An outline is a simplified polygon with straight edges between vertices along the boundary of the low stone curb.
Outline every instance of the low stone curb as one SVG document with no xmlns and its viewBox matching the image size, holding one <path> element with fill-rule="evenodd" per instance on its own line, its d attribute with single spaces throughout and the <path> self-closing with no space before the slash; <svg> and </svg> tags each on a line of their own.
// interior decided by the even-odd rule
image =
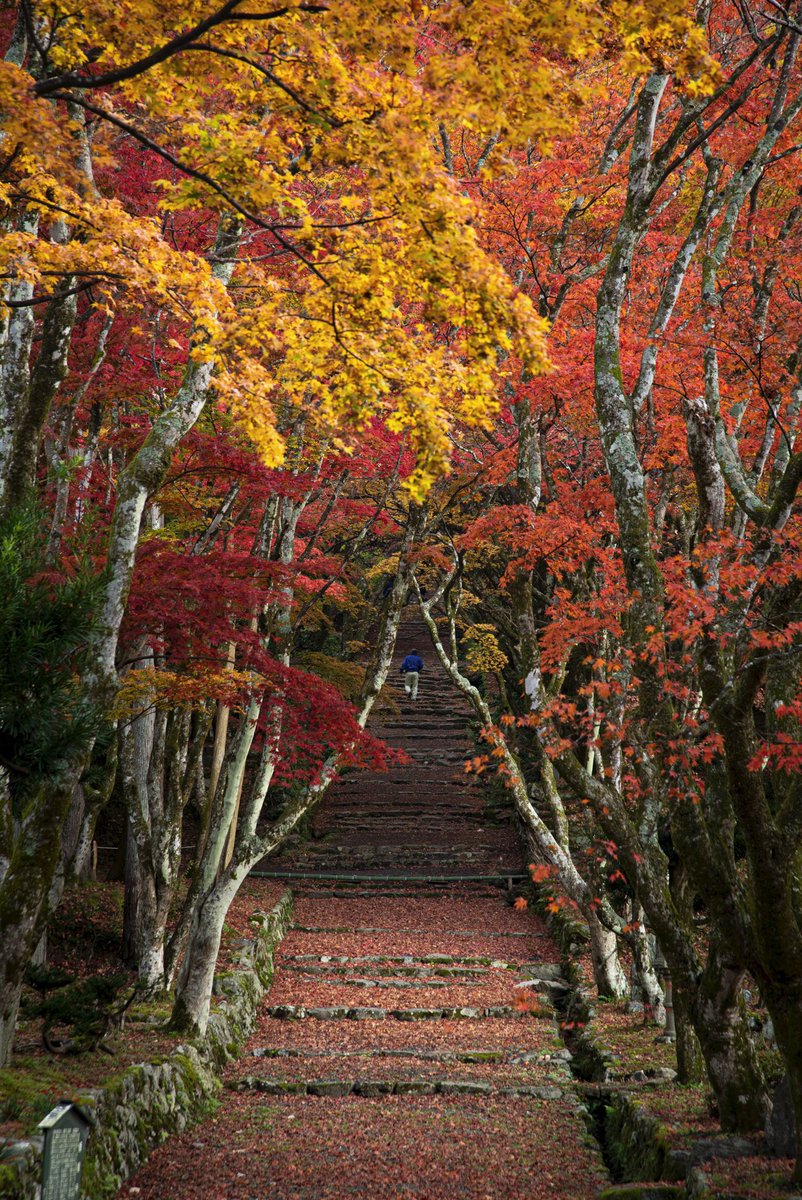
<svg viewBox="0 0 802 1200">
<path fill-rule="evenodd" d="M 255 1025 L 260 1001 L 271 985 L 273 974 L 273 953 L 290 926 L 293 904 L 292 894 L 288 889 L 269 913 L 257 913 L 251 919 L 256 928 L 254 939 L 241 942 L 235 958 L 235 969 L 216 977 L 216 994 L 222 997 L 210 1018 L 204 1038 L 179 1046 L 164 1058 L 132 1066 L 106 1087 L 79 1093 L 72 1098 L 86 1109 L 93 1122 L 82 1178 L 82 1200 L 104 1200 L 115 1195 L 122 1183 L 137 1169 L 156 1146 L 203 1115 L 221 1086 L 220 1075 L 223 1066 L 237 1055 Z M 35 1136 L 4 1149 L 0 1161 L 0 1200 L 40 1200 L 42 1138 Z"/>
<path fill-rule="evenodd" d="M 552 1085 L 528 1085 L 496 1087 L 484 1081 L 442 1079 L 438 1080 L 393 1080 L 385 1079 L 363 1080 L 320 1079 L 304 1080 L 285 1080 L 248 1076 L 225 1084 L 228 1089 L 236 1092 L 257 1091 L 272 1095 L 306 1095 L 318 1097 L 343 1097 L 349 1095 L 372 1097 L 380 1095 L 470 1095 L 535 1098 L 552 1101 L 566 1099 L 574 1106 L 577 1102 L 571 1087 L 564 1088 Z"/>
<path fill-rule="evenodd" d="M 533 1063 L 562 1069 L 570 1074 L 567 1064 L 570 1060 L 570 1052 L 564 1049 L 551 1052 L 538 1050 L 529 1051 L 516 1049 L 502 1050 L 487 1050 L 445 1051 L 404 1048 L 340 1049 L 308 1049 L 264 1047 L 251 1050 L 251 1056 L 258 1059 L 303 1058 L 407 1058 L 428 1062 L 520 1065 Z"/>
<path fill-rule="evenodd" d="M 670 1153 L 664 1128 L 640 1108 L 636 1099 L 624 1089 L 604 1088 L 604 1097 L 595 1095 L 599 1085 L 608 1084 L 618 1062 L 617 1058 L 597 1037 L 590 1027 L 595 1014 L 591 994 L 585 987 L 576 963 L 578 951 L 588 940 L 587 926 L 575 914 L 547 907 L 545 890 L 536 886 L 537 906 L 545 920 L 550 934 L 561 948 L 563 955 L 563 974 L 570 986 L 559 998 L 563 1020 L 577 1031 L 570 1038 L 571 1066 L 576 1082 L 576 1095 L 581 1096 L 589 1130 L 596 1138 L 595 1124 L 587 1106 L 589 1099 L 604 1104 L 606 1136 L 605 1157 L 616 1173 L 633 1182 L 613 1184 L 602 1193 L 606 1200 L 629 1197 L 633 1200 L 660 1200 L 677 1191 L 673 1181 L 685 1179 L 686 1173 L 669 1175 L 665 1168 Z M 616 1134 L 625 1140 L 626 1150 L 621 1161 L 612 1161 L 611 1144 Z M 641 1182 L 666 1179 L 667 1184 Z"/>
<path fill-rule="evenodd" d="M 615 1171 L 631 1180 L 666 1180 L 672 1182 L 684 1181 L 687 1171 L 672 1162 L 672 1154 L 665 1127 L 645 1111 L 636 1098 L 614 1091 L 606 1106 L 607 1146 L 609 1159 Z"/>
<path fill-rule="evenodd" d="M 379 1007 L 354 1007 L 340 1006 L 310 1007 L 283 1004 L 265 1007 L 264 1015 L 281 1020 L 302 1020 L 311 1018 L 321 1020 L 377 1020 L 392 1019 L 401 1021 L 440 1020 L 520 1019 L 526 1017 L 552 1019 L 553 1014 L 550 1009 L 520 1010 L 511 1006 L 422 1008 L 390 1009 Z"/>
<path fill-rule="evenodd" d="M 686 1150 L 671 1148 L 667 1128 L 641 1105 L 637 1093 L 659 1080 L 613 1080 L 621 1060 L 603 1042 L 592 1028 L 595 1012 L 591 994 L 584 986 L 574 960 L 575 948 L 587 937 L 580 922 L 561 912 L 546 918 L 551 932 L 565 953 L 564 973 L 571 986 L 570 993 L 563 997 L 564 1016 L 582 1030 L 571 1038 L 572 1068 L 578 1079 L 574 1086 L 583 1099 L 604 1104 L 605 1157 L 614 1172 L 628 1181 L 611 1185 L 601 1193 L 600 1200 L 668 1200 L 677 1195 L 692 1200 L 713 1200 L 703 1163 L 714 1157 L 742 1157 L 755 1152 L 746 1139 L 724 1135 L 699 1140 Z"/>
<path fill-rule="evenodd" d="M 608 1142 L 618 1150 L 613 1166 L 634 1180 L 661 1180 L 685 1185 L 685 1194 L 698 1200 L 708 1195 L 704 1164 L 714 1158 L 736 1159 L 755 1155 L 754 1145 L 747 1139 L 734 1135 L 716 1135 L 697 1139 L 686 1149 L 671 1148 L 667 1128 L 642 1108 L 635 1096 L 619 1092 L 613 1094 L 607 1109 L 607 1119 L 612 1135 Z"/>
<path fill-rule="evenodd" d="M 535 974 L 545 979 L 560 979 L 562 974 L 561 964 L 552 962 L 537 962 L 511 963 L 503 959 L 486 956 L 478 957 L 453 956 L 440 954 L 424 955 L 420 956 L 364 955 L 353 956 L 345 955 L 294 954 L 283 956 L 281 964 L 284 969 L 305 970 L 318 966 L 330 971 L 350 970 L 357 965 L 379 966 L 397 964 L 396 973 L 416 973 L 420 971 L 428 971 L 434 974 L 464 973 L 469 975 L 486 974 L 491 970 L 501 970 Z"/>
</svg>

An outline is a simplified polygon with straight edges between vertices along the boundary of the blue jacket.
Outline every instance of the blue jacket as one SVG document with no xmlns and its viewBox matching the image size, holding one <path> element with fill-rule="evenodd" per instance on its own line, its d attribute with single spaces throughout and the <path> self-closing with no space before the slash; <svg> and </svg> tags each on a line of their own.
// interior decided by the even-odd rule
<svg viewBox="0 0 802 1200">
<path fill-rule="evenodd" d="M 419 672 L 423 670 L 424 665 L 422 659 L 416 654 L 408 654 L 404 660 L 400 668 L 401 673 L 412 672 Z"/>
</svg>

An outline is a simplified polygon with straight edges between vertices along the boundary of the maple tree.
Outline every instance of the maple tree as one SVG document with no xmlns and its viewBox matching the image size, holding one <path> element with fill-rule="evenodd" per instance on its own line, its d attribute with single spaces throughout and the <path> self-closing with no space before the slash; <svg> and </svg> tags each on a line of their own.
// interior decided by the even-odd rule
<svg viewBox="0 0 802 1200">
<path fill-rule="evenodd" d="M 48 455 L 58 481 L 51 543 L 56 549 L 92 509 L 108 402 L 120 405 L 120 385 L 135 396 L 109 452 L 105 505 L 109 528 L 97 550 L 105 578 L 84 682 L 89 695 L 109 707 L 117 689 L 119 640 L 146 510 L 150 525 L 159 519 L 149 500 L 163 483 L 173 455 L 211 400 L 233 414 L 265 463 L 278 465 L 284 452 L 271 397 L 284 407 L 305 406 L 321 437 L 349 436 L 392 395 L 393 419 L 421 449 L 420 473 L 443 456 L 436 437 L 426 441 L 422 390 L 479 413 L 490 386 L 487 348 L 511 334 L 537 358 L 540 334 L 535 321 L 471 238 L 465 202 L 415 147 L 420 108 L 406 73 L 406 53 L 377 74 L 378 43 L 366 35 L 365 12 L 355 5 L 348 20 L 322 23 L 322 8 L 303 5 L 240 20 L 232 4 L 197 25 L 187 9 L 183 36 L 155 11 L 88 9 L 78 22 L 68 13 L 21 4 L 2 69 L 5 160 L 4 200 L 10 219 L 2 250 L 6 288 L 2 469 L 3 505 L 10 511 L 31 484 L 54 400 L 62 389 Z M 9 1051 L 21 970 L 46 917 L 47 872 L 22 871 L 30 892 L 23 896 L 13 869 L 4 878 L 20 920 L 3 930 L 14 947 L 2 997 L 2 1059 Z M 418 316 L 453 320 L 473 344 L 456 355 L 422 335 L 398 386 L 406 323 L 400 315 L 414 295 Z M 47 797 L 47 829 L 25 853 L 52 862 L 86 757 L 78 753 L 65 764 L 60 795 Z M 153 155 L 160 171 L 118 173 L 131 158 L 129 142 Z M 202 744 L 201 718 L 184 718 L 181 740 L 194 733 L 194 755 Z M 107 374 L 121 356 L 138 364 L 125 381 Z M 363 159 L 369 175 L 345 189 L 346 173 Z M 156 943 L 165 907 L 153 899 Z M 235 303 L 229 288 L 239 263 L 236 288 L 244 303 Z M 79 362 L 82 370 L 73 384 L 67 372 Z M 164 163 L 178 167 L 178 175 L 165 178 Z M 5 805 L 14 803 L 4 774 Z M 220 42 L 203 40 L 212 27 Z"/>
<path fill-rule="evenodd" d="M 659 1018 L 662 1000 L 641 915 L 645 914 L 670 965 L 678 994 L 683 1071 L 692 1076 L 700 1045 L 725 1125 L 753 1127 L 766 1093 L 737 1009 L 746 970 L 768 1004 L 802 1118 L 802 952 L 795 903 L 800 727 L 796 428 L 802 406 L 798 308 L 799 216 L 794 171 L 802 87 L 797 60 L 798 24 L 791 7 L 666 1 L 649 5 L 556 0 L 540 5 L 293 3 L 271 9 L 227 3 L 84 5 L 79 20 L 67 6 L 23 1 L 5 14 L 6 57 L 0 67 L 3 315 L 0 404 L 0 513 L 11 530 L 31 491 L 38 493 L 49 583 L 60 597 L 92 566 L 69 685 L 77 704 L 103 717 L 73 738 L 72 713 L 58 706 L 57 769 L 35 790 L 21 778 L 36 749 L 19 739 L 0 763 L 3 822 L 11 852 L 0 864 L 0 905 L 8 949 L 0 979 L 0 1062 L 9 1057 L 20 981 L 64 880 L 83 865 L 98 816 L 117 780 L 127 808 L 127 944 L 144 983 L 177 982 L 176 1025 L 203 1029 L 224 915 L 245 874 L 309 813 L 339 766 L 382 758 L 363 727 L 385 677 L 412 576 L 444 662 L 477 711 L 548 879 L 580 909 L 590 929 L 599 990 L 623 993 L 618 946 L 628 945 L 648 1004 Z M 328 655 L 314 638 L 364 602 L 363 556 L 391 578 L 366 671 L 342 642 Z M 191 812 L 201 833 L 179 925 L 167 929 L 181 874 L 180 833 Z M 694 896 L 702 897 L 713 926 L 704 951 L 692 941 Z"/>
<path fill-rule="evenodd" d="M 558 57 L 589 53 L 612 40 L 633 69 L 642 69 L 652 53 L 671 60 L 693 89 L 708 87 L 716 68 L 684 6 L 668 0 L 656 11 L 585 3 L 536 10 L 510 3 L 503 23 L 470 5 L 450 4 L 430 13 L 400 4 L 328 6 L 309 2 L 246 12 L 238 2 L 159 11 L 151 6 L 91 4 L 80 11 L 24 0 L 6 14 L 7 49 L 1 68 L 4 227 L 0 256 L 4 285 L 0 494 L 3 511 L 13 511 L 36 480 L 42 449 L 55 482 L 50 553 L 68 555 L 72 532 L 99 510 L 95 550 L 103 581 L 83 685 L 92 701 L 113 713 L 122 627 L 139 546 L 176 451 L 214 398 L 252 442 L 267 467 L 281 464 L 292 425 L 284 412 L 302 411 L 320 439 L 338 438 L 353 447 L 367 421 L 384 415 L 390 430 L 404 435 L 416 459 L 406 485 L 418 496 L 448 455 L 446 431 L 455 413 L 475 423 L 489 418 L 497 383 L 496 347 L 505 347 L 534 371 L 544 366 L 544 324 L 480 245 L 472 223 L 473 207 L 443 167 L 429 133 L 441 122 L 466 115 L 493 139 L 514 125 L 518 135 L 543 140 L 564 123 L 562 93 L 571 75 Z M 27 895 L 14 891 L 20 922 L 6 929 L 15 967 L 2 977 L 0 1060 L 9 1055 L 21 965 L 45 924 L 49 874 L 29 870 Z M 92 745 L 65 761 L 60 791 L 48 797 L 49 827 L 24 855 L 52 861 Z M 184 711 L 178 742 L 200 753 L 204 719 Z M 82 797 L 78 818 L 84 847 L 94 812 Z M 123 415 L 106 451 L 109 402 Z M 3 771 L 4 805 L 13 804 L 14 779 Z M 96 510 L 101 470 L 107 471 L 103 499 Z M 491 46 L 496 70 L 479 60 Z"/>
<path fill-rule="evenodd" d="M 611 90 L 583 136 L 560 140 L 547 158 L 531 150 L 513 160 L 499 181 L 477 178 L 488 242 L 553 323 L 549 349 L 556 372 L 534 380 L 522 368 L 506 419 L 489 440 L 462 437 L 463 511 L 445 500 L 439 591 L 422 602 L 435 638 L 437 605 L 446 606 L 453 633 L 439 642 L 442 658 L 484 719 L 488 740 L 551 877 L 580 907 L 590 900 L 609 929 L 626 939 L 638 923 L 587 883 L 587 863 L 571 849 L 574 841 L 605 838 L 608 882 L 627 881 L 672 969 L 680 1021 L 680 1066 L 692 1073 L 698 1037 L 725 1127 L 762 1126 L 766 1090 L 737 1006 L 747 970 L 770 1010 L 799 1113 L 797 858 L 798 854 L 797 495 L 800 461 L 794 446 L 799 413 L 796 189 L 791 182 L 801 100 L 796 26 L 789 10 L 754 16 L 738 5 L 706 8 L 708 33 L 726 78 L 715 93 L 688 102 L 661 72 L 636 89 L 605 67 Z M 493 629 L 498 644 L 483 660 L 496 685 L 488 692 L 469 677 L 478 628 Z M 701 952 L 694 936 L 693 900 L 700 896 L 711 923 Z"/>
</svg>

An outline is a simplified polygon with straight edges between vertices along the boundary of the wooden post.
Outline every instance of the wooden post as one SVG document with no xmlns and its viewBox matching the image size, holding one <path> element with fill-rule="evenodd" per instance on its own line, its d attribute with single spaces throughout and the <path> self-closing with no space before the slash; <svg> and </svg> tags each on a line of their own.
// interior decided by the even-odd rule
<svg viewBox="0 0 802 1200">
<path fill-rule="evenodd" d="M 676 1030 L 673 1001 L 673 988 L 670 974 L 667 969 L 664 974 L 664 1002 L 666 1017 L 665 1029 L 661 1035 L 657 1037 L 656 1041 L 662 1043 L 676 1043 Z"/>
</svg>

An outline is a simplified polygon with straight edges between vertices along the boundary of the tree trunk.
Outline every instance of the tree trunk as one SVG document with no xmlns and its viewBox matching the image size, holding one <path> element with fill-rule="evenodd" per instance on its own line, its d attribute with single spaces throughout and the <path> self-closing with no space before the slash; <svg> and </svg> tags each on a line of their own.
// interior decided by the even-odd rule
<svg viewBox="0 0 802 1200">
<path fill-rule="evenodd" d="M 27 805 L 12 843 L 11 853 L 4 861 L 8 863 L 0 882 L 0 927 L 2 934 L 0 945 L 0 1068 L 9 1062 L 24 974 L 44 930 L 48 912 L 48 897 L 60 860 L 62 826 L 71 801 L 73 786 L 68 778 L 62 791 L 51 793 L 42 786 Z"/>
<path fill-rule="evenodd" d="M 616 933 L 606 928 L 591 909 L 586 915 L 590 937 L 590 942 L 595 984 L 599 995 L 619 1000 L 628 994 L 628 981 L 619 961 L 617 939 Z"/>
<path fill-rule="evenodd" d="M 142 873 L 138 858 L 137 844 L 132 832 L 130 817 L 127 816 L 125 838 L 124 894 L 122 957 L 124 962 L 131 967 L 136 967 L 140 959 L 142 946 L 140 910 L 142 891 Z"/>
<path fill-rule="evenodd" d="M 740 1002 L 740 993 L 744 976 L 743 970 L 726 962 L 719 947 L 715 945 L 710 950 L 708 961 L 695 997 L 681 996 L 680 1003 L 686 1005 L 702 1050 L 708 1077 L 716 1096 L 723 1131 L 746 1133 L 762 1129 L 768 1102 L 766 1083 L 751 1039 Z"/>
<path fill-rule="evenodd" d="M 243 868 L 229 873 L 208 892 L 195 909 L 185 958 L 179 977 L 176 999 L 170 1023 L 170 1028 L 189 1036 L 198 1036 L 204 1034 L 208 1022 L 215 970 L 224 923 L 230 906 L 250 866 L 246 864 Z"/>
<path fill-rule="evenodd" d="M 643 924 L 641 905 L 634 903 L 633 927 L 626 936 L 633 958 L 633 966 L 647 1021 L 661 1026 L 665 1024 L 665 1016 L 664 997 L 654 965 L 648 938 Z"/>
<path fill-rule="evenodd" d="M 0 984 L 0 1068 L 9 1066 L 12 1060 L 12 1053 L 18 1013 L 22 990 L 22 980 L 15 981 L 10 979 Z"/>
<path fill-rule="evenodd" d="M 795 1132 L 796 1148 L 793 1181 L 797 1184 L 802 1183 L 802 990 L 798 985 L 791 988 L 773 988 L 763 986 L 763 998 L 769 1010 L 774 1027 L 775 1037 L 788 1075 L 795 1120 Z"/>
<path fill-rule="evenodd" d="M 127 931 L 126 946 L 129 952 L 135 951 L 139 979 L 148 989 L 163 984 L 166 926 L 179 871 L 184 788 L 183 772 L 191 723 L 185 713 L 148 712 L 139 715 L 120 728 L 122 785 L 128 811 L 130 834 L 127 877 L 138 876 L 134 883 L 138 898 L 128 911 L 135 922 Z"/>
<path fill-rule="evenodd" d="M 701 1083 L 705 1077 L 705 1064 L 700 1043 L 688 1013 L 681 990 L 674 989 L 674 1013 L 676 1032 L 676 1049 L 678 1082 L 685 1085 Z"/>
</svg>

